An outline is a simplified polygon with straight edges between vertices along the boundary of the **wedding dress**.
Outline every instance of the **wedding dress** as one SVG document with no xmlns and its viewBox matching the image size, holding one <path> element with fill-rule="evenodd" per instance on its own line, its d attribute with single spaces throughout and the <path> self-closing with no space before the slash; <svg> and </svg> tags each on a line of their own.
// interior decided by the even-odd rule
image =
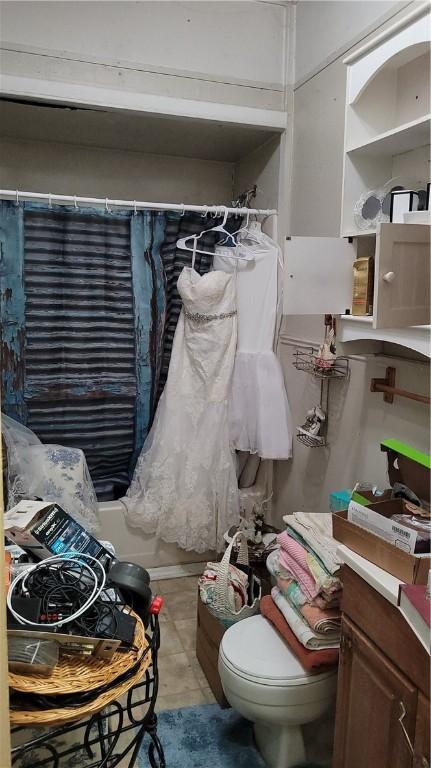
<svg viewBox="0 0 431 768">
<path fill-rule="evenodd" d="M 238 490 L 234 458 L 229 445 L 228 399 L 236 346 L 237 331 L 235 295 L 235 274 L 216 270 L 200 276 L 193 266 L 182 269 L 177 286 L 184 305 L 175 332 L 167 382 L 159 403 L 153 425 L 137 463 L 131 485 L 124 500 L 127 521 L 147 533 L 154 533 L 167 542 L 175 542 L 183 549 L 201 552 L 223 548 L 223 534 L 231 525 L 239 522 Z"/>
<path fill-rule="evenodd" d="M 229 273 L 236 269 L 238 324 L 238 344 L 234 367 L 229 405 L 230 439 L 235 449 L 256 454 L 264 459 L 289 459 L 292 452 L 292 429 L 290 408 L 286 393 L 281 365 L 273 350 L 278 320 L 278 304 L 281 298 L 279 269 L 280 249 L 276 242 L 261 231 L 260 224 L 254 221 L 240 239 L 235 249 L 237 261 L 232 258 L 232 247 L 215 246 L 214 268 Z"/>
</svg>

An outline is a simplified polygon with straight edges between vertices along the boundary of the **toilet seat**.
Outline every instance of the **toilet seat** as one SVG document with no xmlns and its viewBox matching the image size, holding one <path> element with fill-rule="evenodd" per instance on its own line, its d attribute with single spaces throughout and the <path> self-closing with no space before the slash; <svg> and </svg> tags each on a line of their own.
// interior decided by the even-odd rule
<svg viewBox="0 0 431 768">
<path fill-rule="evenodd" d="M 312 674 L 304 668 L 272 626 L 263 616 L 257 615 L 239 622 L 231 627 L 223 636 L 219 649 L 220 660 L 231 672 L 247 681 L 263 686 L 273 686 L 285 688 L 293 686 L 312 685 L 334 676 L 336 670 L 332 669 L 316 674 Z"/>
</svg>

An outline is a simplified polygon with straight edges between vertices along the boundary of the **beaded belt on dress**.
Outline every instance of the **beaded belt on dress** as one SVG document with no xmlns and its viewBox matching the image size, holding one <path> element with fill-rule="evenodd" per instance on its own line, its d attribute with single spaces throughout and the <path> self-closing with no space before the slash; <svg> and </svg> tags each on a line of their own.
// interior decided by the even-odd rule
<svg viewBox="0 0 431 768">
<path fill-rule="evenodd" d="M 227 313 L 215 314 L 211 315 L 203 314 L 196 312 L 195 313 L 189 312 L 184 308 L 184 315 L 189 319 L 199 324 L 201 324 L 216 320 L 229 318 L 235 316 L 237 313 L 236 309 Z"/>
</svg>

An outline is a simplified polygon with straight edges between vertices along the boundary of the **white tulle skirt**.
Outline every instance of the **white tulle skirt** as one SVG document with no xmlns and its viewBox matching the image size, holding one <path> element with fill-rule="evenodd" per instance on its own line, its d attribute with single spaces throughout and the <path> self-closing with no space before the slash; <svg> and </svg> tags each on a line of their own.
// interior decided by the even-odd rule
<svg viewBox="0 0 431 768">
<path fill-rule="evenodd" d="M 254 453 L 265 459 L 289 459 L 292 454 L 292 426 L 290 409 L 285 389 L 281 365 L 273 351 L 248 352 L 237 351 L 235 359 L 229 408 L 229 424 L 231 445 L 238 450 Z"/>
</svg>

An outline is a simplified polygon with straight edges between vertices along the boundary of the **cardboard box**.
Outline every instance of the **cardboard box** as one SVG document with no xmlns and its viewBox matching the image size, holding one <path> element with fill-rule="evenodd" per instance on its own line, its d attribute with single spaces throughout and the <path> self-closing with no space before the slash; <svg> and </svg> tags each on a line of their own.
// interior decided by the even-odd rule
<svg viewBox="0 0 431 768">
<path fill-rule="evenodd" d="M 105 566 L 109 566 L 113 558 L 110 552 L 67 513 L 55 503 L 43 501 L 23 500 L 4 514 L 4 531 L 7 538 L 28 552 L 37 559 L 42 559 L 69 551 L 85 553 L 98 559 Z"/>
<path fill-rule="evenodd" d="M 353 500 L 349 502 L 347 519 L 351 522 L 373 533 L 399 549 L 411 554 L 415 554 L 418 536 L 418 532 L 404 525 L 400 522 L 394 521 L 389 517 L 379 512 L 377 506 L 377 511 L 373 510 L 371 505 L 364 505 Z"/>
<path fill-rule="evenodd" d="M 218 670 L 218 664 L 219 646 L 226 629 L 223 624 L 216 619 L 210 612 L 198 594 L 197 622 L 196 645 L 196 655 L 206 677 L 210 688 L 217 701 L 222 708 L 226 708 L 230 706 L 225 697 L 222 686 Z"/>
<path fill-rule="evenodd" d="M 357 316 L 372 315 L 373 311 L 374 270 L 374 256 L 368 256 L 356 259 L 353 265 L 353 273 L 354 277 L 353 282 L 352 315 Z"/>
<path fill-rule="evenodd" d="M 368 530 L 348 520 L 348 511 L 333 512 L 333 537 L 352 550 L 406 583 L 426 584 L 431 563 L 431 555 L 411 554 L 392 544 Z M 422 500 L 429 502 L 430 496 L 430 457 L 398 441 L 388 440 L 381 443 L 381 450 L 387 453 L 389 481 L 392 487 L 396 483 L 402 483 L 413 491 Z M 389 519 L 393 514 L 407 513 L 404 499 L 388 499 L 386 493 L 382 500 L 371 503 L 368 508 Z"/>
<path fill-rule="evenodd" d="M 344 544 L 355 552 L 393 575 L 405 583 L 427 584 L 428 571 L 431 567 L 431 557 L 427 555 L 411 555 L 397 548 L 383 539 L 351 522 L 347 518 L 347 510 L 333 513 L 332 517 L 333 523 L 333 534 L 334 538 Z M 402 500 L 393 500 L 389 502 L 381 502 L 371 506 L 371 508 L 388 517 L 397 512 L 403 511 L 403 505 Z"/>
</svg>

